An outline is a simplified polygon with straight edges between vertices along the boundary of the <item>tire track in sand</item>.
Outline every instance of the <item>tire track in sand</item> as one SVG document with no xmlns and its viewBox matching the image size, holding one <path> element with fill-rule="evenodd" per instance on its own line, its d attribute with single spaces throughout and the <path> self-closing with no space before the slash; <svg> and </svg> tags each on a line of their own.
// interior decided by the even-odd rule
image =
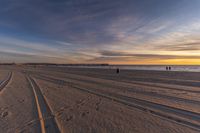
<svg viewBox="0 0 200 133">
<path fill-rule="evenodd" d="M 198 90 L 199 86 L 198 87 L 190 86 L 186 86 L 173 84 L 161 83 L 154 82 L 152 83 L 153 82 L 141 81 L 137 81 L 133 79 L 134 80 L 124 80 L 123 78 L 117 79 L 115 79 L 111 77 L 111 78 L 104 76 L 103 79 L 100 75 L 100 77 L 90 76 L 81 75 L 81 76 L 76 74 L 70 73 L 66 73 L 70 75 L 68 76 L 63 75 L 60 77 L 68 79 L 69 76 L 77 76 L 81 79 L 85 79 L 84 80 L 88 78 L 95 80 L 95 79 L 99 79 L 107 81 L 113 81 L 127 84 L 131 84 L 132 86 L 139 87 L 150 87 L 162 89 L 169 90 L 183 91 L 191 93 L 200 93 L 199 88 Z M 36 75 L 41 75 L 41 73 L 30 73 L 35 75 L 38 74 Z M 46 75 L 48 74 L 44 73 L 42 74 Z M 191 88 L 191 87 L 195 89 L 194 90 L 192 89 Z"/>
<path fill-rule="evenodd" d="M 136 108 L 138 109 L 152 114 L 166 119 L 191 128 L 196 130 L 200 131 L 200 114 L 198 113 L 193 112 L 181 109 L 168 106 L 152 102 L 136 98 L 125 96 L 118 94 L 111 93 L 94 89 L 82 88 L 71 84 L 70 86 L 81 91 L 92 94 L 108 99 L 125 105 L 131 107 Z"/>
<path fill-rule="evenodd" d="M 162 94 L 157 93 L 155 92 L 143 91 L 139 90 L 144 87 L 144 88 L 148 88 L 148 86 L 137 86 L 141 88 L 134 89 L 130 87 L 123 88 L 121 87 L 117 87 L 116 85 L 112 84 L 112 86 L 109 85 L 105 82 L 105 84 L 102 84 L 102 82 L 97 82 L 93 80 L 86 80 L 86 78 L 84 79 L 80 79 L 69 77 L 67 78 L 71 80 L 70 82 L 75 83 L 83 84 L 84 83 L 92 85 L 93 83 L 93 85 L 97 84 L 101 84 L 101 86 L 110 88 L 112 87 L 112 89 L 119 90 L 124 90 L 130 92 L 141 94 L 146 96 L 150 96 L 160 98 L 168 99 L 177 101 L 185 103 L 195 104 L 200 106 L 200 101 L 196 100 L 181 98 L 183 97 L 178 97 Z M 54 78 L 45 76 L 41 74 L 37 76 L 33 76 L 35 77 L 39 79 L 40 79 L 52 82 L 56 84 L 64 85 L 65 84 L 70 83 L 63 80 Z"/>
<path fill-rule="evenodd" d="M 0 92 L 7 86 L 11 79 L 13 74 L 11 71 L 6 78 L 2 81 L 0 83 Z"/>
<path fill-rule="evenodd" d="M 70 82 L 64 81 L 70 84 L 68 84 L 68 85 L 74 88 L 87 93 L 95 95 L 111 100 L 125 105 L 131 107 L 147 112 L 152 114 L 166 119 L 191 128 L 195 130 L 196 130 L 200 131 L 200 114 L 186 110 L 168 106 L 140 99 L 113 93 L 105 91 L 106 90 L 101 90 L 93 88 L 87 88 L 79 86 L 72 82 Z M 50 82 L 54 81 L 52 79 L 48 81 Z"/>
<path fill-rule="evenodd" d="M 40 88 L 37 84 L 35 80 L 29 76 L 27 76 L 27 80 L 28 80 L 31 86 L 33 91 L 36 104 L 37 108 L 38 115 L 40 122 L 41 129 L 41 133 L 59 133 L 60 131 L 58 127 L 58 124 L 57 124 L 53 114 L 48 104 L 48 103 L 42 93 Z"/>
</svg>

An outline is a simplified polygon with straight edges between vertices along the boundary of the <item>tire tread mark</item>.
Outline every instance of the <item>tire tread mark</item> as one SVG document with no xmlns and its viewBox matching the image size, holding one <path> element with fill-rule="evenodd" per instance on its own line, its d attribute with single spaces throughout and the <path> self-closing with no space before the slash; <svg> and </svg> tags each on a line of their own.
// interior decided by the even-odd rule
<svg viewBox="0 0 200 133">
<path fill-rule="evenodd" d="M 39 120 L 40 118 L 41 132 L 44 133 L 59 133 L 60 131 L 60 129 L 58 127 L 57 121 L 56 121 L 52 112 L 50 109 L 49 105 L 42 93 L 39 86 L 38 86 L 36 82 L 32 77 L 28 76 L 27 77 L 27 78 L 31 86 L 34 93 L 34 97 L 36 102 L 38 114 Z"/>
<path fill-rule="evenodd" d="M 157 116 L 163 117 L 164 118 L 175 122 L 189 127 L 196 130 L 200 131 L 200 114 L 198 113 L 192 112 L 185 110 L 172 107 L 164 105 L 151 102 L 144 100 L 139 99 L 125 96 L 117 94 L 110 93 L 103 91 L 98 90 L 93 88 L 93 89 L 80 88 L 80 87 L 71 82 L 64 81 L 67 83 L 71 83 L 67 85 L 69 85 L 74 88 L 85 92 L 99 96 L 125 105 L 136 108 L 143 111 L 148 112 Z M 196 122 L 194 122 L 188 121 L 186 120 L 192 120 Z M 175 117 L 175 115 L 180 116 L 180 117 Z M 53 81 L 53 79 L 51 79 L 48 81 Z M 183 118 L 180 118 L 181 116 Z M 169 114 L 166 114 L 167 113 Z"/>
<path fill-rule="evenodd" d="M 11 71 L 6 78 L 6 79 L 3 80 L 0 84 L 0 92 L 7 86 L 12 77 L 13 73 Z"/>
</svg>

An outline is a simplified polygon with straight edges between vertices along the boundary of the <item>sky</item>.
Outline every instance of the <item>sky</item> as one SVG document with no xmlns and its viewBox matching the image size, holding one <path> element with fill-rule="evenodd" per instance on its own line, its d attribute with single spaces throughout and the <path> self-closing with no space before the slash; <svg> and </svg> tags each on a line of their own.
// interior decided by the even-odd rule
<svg viewBox="0 0 200 133">
<path fill-rule="evenodd" d="M 16 0 L 0 0 L 0 62 L 5 62 L 28 63 L 32 62 L 55 63 L 98 63 L 121 64 L 177 64 L 200 65 L 200 0 Z"/>
</svg>

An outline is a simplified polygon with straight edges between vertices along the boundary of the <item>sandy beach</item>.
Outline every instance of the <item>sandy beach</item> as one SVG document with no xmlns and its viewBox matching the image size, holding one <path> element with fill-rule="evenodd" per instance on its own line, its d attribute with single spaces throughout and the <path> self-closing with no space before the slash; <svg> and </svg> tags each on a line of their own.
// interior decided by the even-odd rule
<svg viewBox="0 0 200 133">
<path fill-rule="evenodd" d="M 190 72 L 156 71 L 122 70 L 118 75 L 115 69 L 81 68 L 57 67 L 47 66 L 0 66 L 0 73 L 1 88 L 0 93 L 0 133 L 9 133 L 18 132 L 22 133 L 49 132 L 76 133 L 123 133 L 196 133 L 200 132 L 200 73 Z"/>
</svg>

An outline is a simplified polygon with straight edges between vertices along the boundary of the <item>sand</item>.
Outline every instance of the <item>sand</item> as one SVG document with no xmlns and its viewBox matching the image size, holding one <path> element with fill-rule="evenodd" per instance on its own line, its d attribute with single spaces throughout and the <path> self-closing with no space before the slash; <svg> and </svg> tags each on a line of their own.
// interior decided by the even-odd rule
<svg viewBox="0 0 200 133">
<path fill-rule="evenodd" d="M 98 69 L 74 68 L 42 66 L 33 67 L 23 66 L 18 66 L 6 67 L 0 66 L 0 81 L 5 80 L 10 71 L 14 74 L 6 86 L 0 92 L 0 133 L 25 132 L 40 132 L 43 130 L 67 133 L 78 133 L 82 132 L 93 133 L 115 133 L 119 132 L 128 133 L 191 133 L 200 132 L 200 99 L 199 95 L 200 91 L 200 73 L 185 72 L 149 71 L 123 70 L 117 75 L 114 70 Z M 50 129 L 57 129 L 55 130 L 48 130 Z M 34 94 L 34 88 L 36 91 Z M 32 79 L 31 81 L 27 79 Z"/>
</svg>

